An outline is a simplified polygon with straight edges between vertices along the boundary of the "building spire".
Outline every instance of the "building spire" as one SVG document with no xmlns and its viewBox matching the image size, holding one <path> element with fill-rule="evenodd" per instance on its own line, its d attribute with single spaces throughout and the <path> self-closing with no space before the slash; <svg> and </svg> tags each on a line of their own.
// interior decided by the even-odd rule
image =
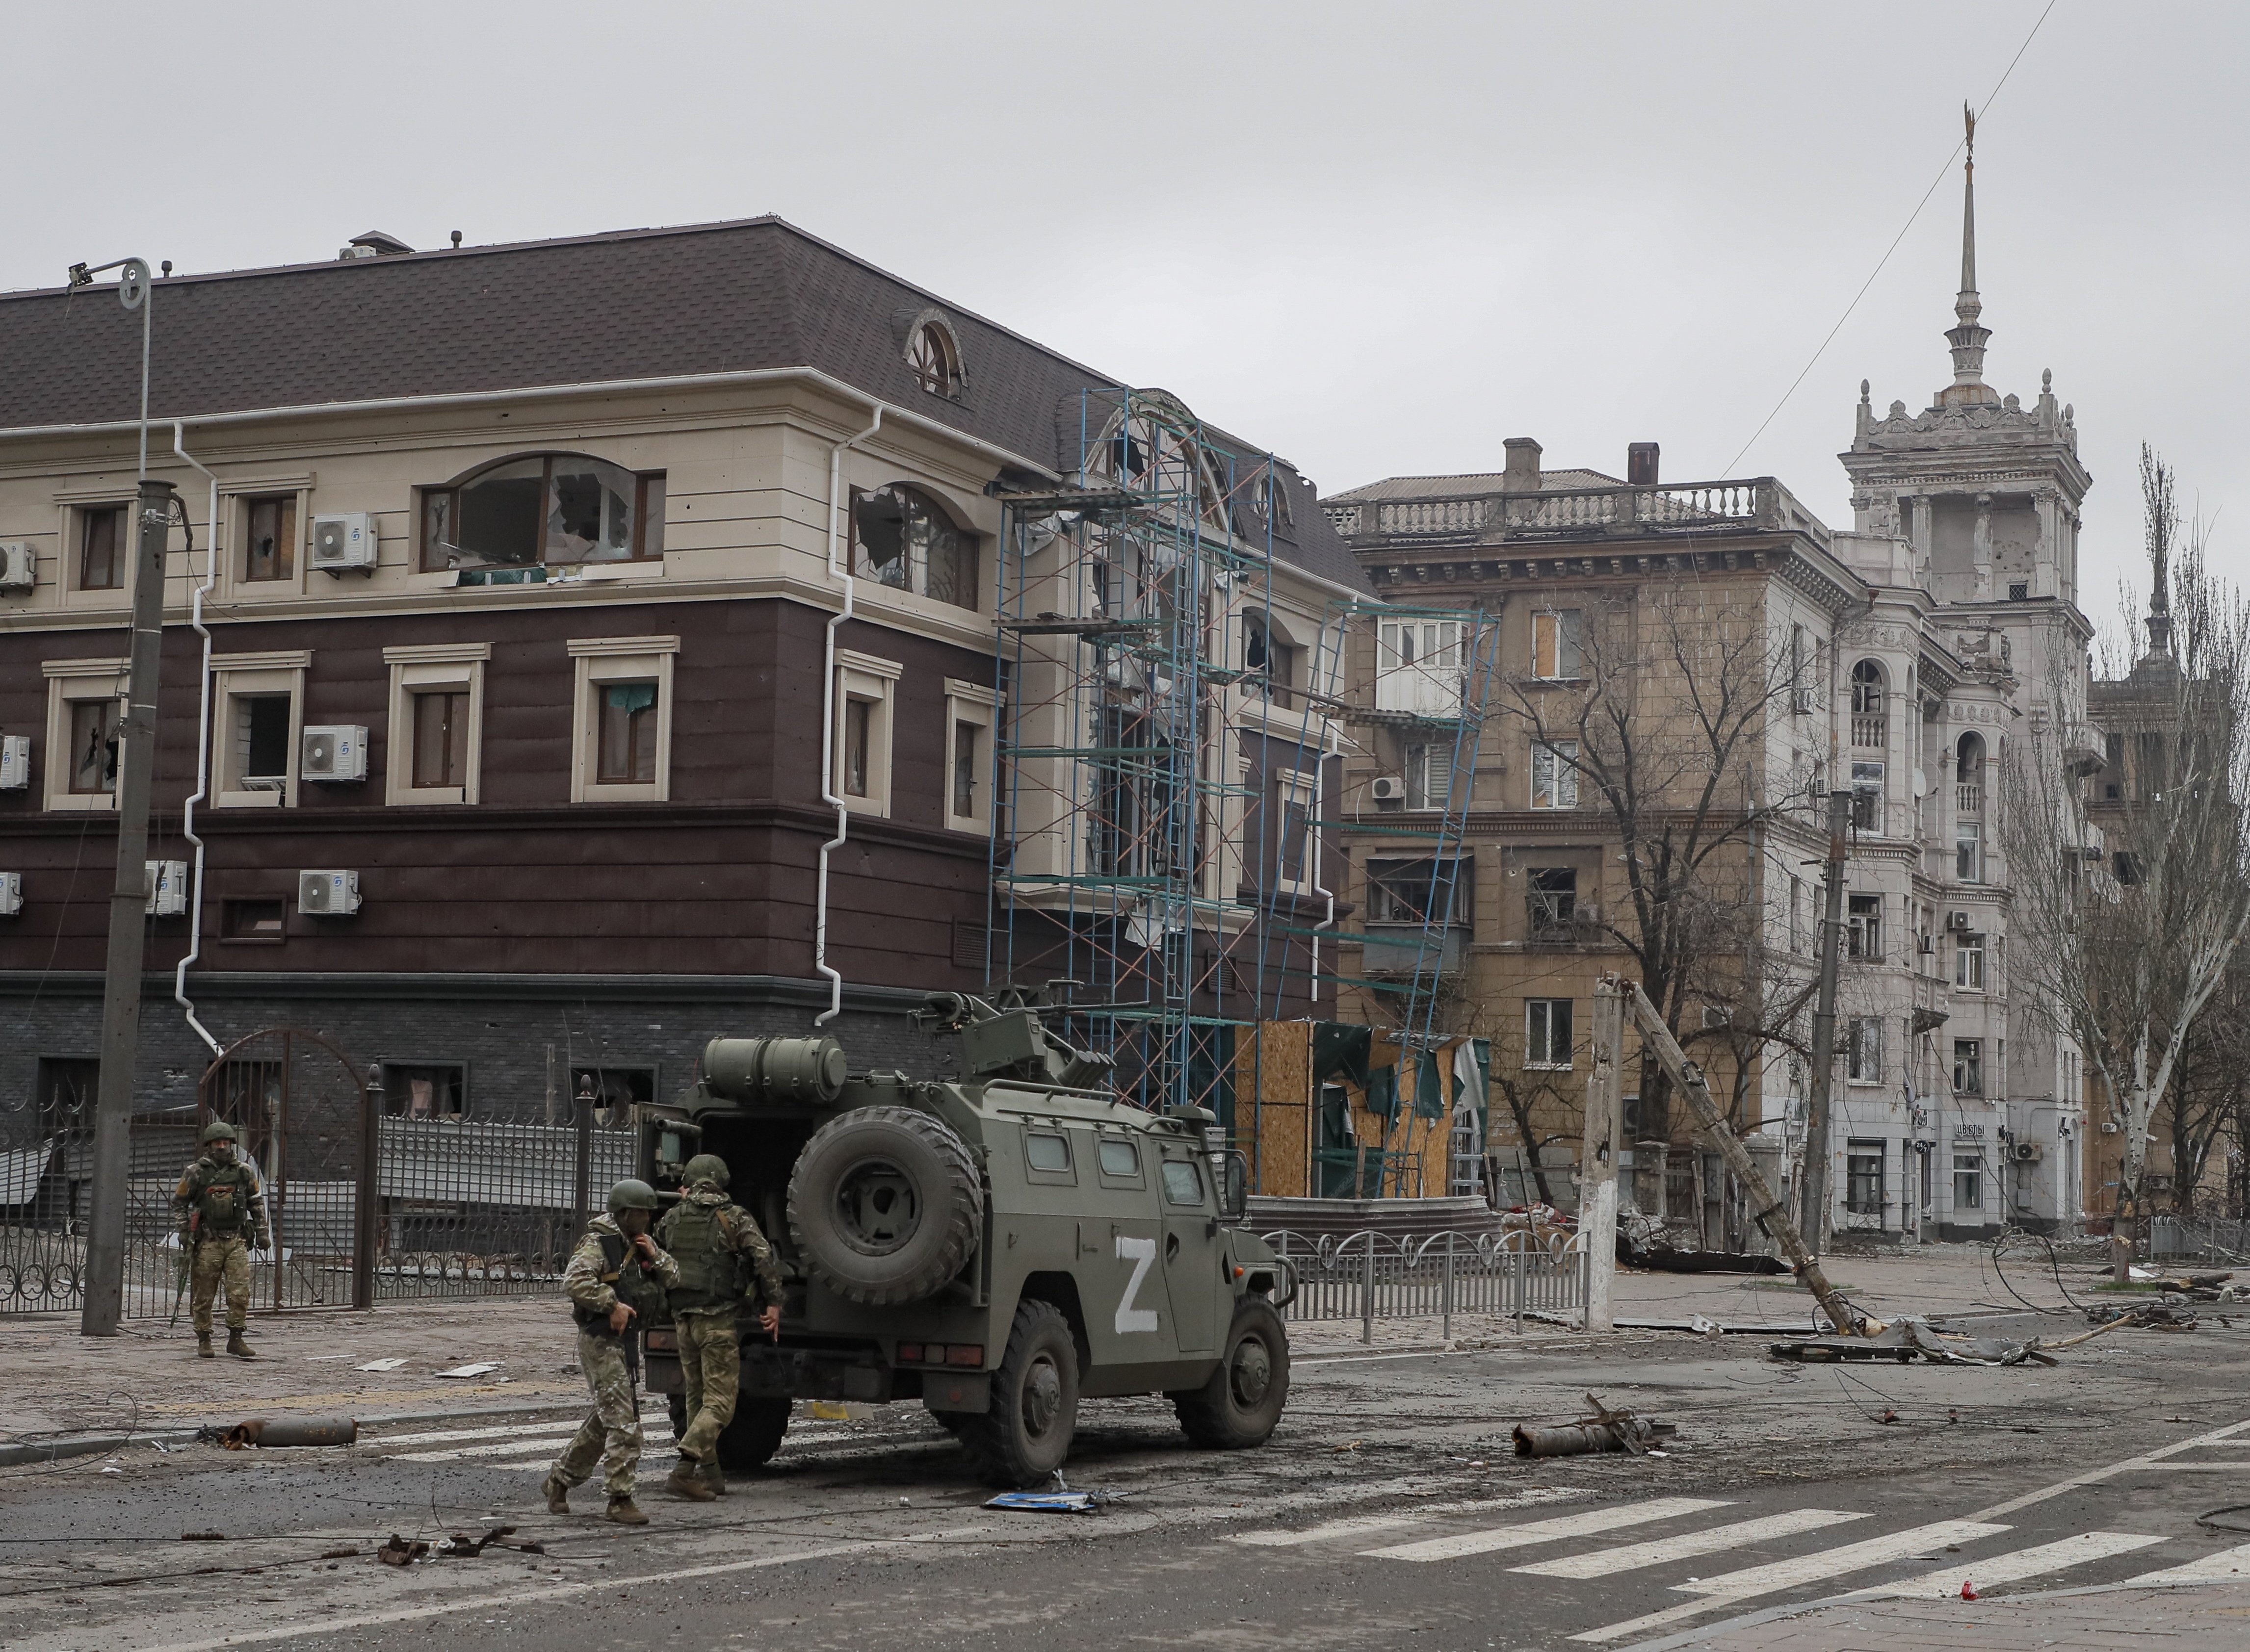
<svg viewBox="0 0 2250 1652">
<path fill-rule="evenodd" d="M 1940 404 L 1996 402 L 1998 397 L 1982 381 L 1984 350 L 1991 331 L 1979 325 L 1981 301 L 1977 289 L 1973 177 L 1973 151 L 1976 115 L 1964 103 L 1965 158 L 1961 285 L 1955 305 L 1957 325 L 1947 332 L 1954 365 L 1954 384 L 1938 396 Z"/>
</svg>

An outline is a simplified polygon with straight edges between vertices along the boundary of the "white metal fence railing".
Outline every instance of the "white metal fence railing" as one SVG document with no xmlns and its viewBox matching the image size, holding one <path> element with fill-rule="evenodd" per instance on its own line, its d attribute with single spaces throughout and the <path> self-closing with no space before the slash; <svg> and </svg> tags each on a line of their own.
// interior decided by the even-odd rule
<svg viewBox="0 0 2250 1652">
<path fill-rule="evenodd" d="M 1292 1322 L 1360 1320 L 1363 1341 L 1371 1342 L 1376 1320 L 1437 1318 L 1448 1338 L 1454 1315 L 1512 1318 L 1519 1330 L 1527 1315 L 1578 1311 L 1585 1298 L 1586 1256 L 1583 1237 L 1575 1235 L 1549 1249 L 1523 1230 L 1493 1236 L 1450 1231 L 1433 1236 L 1395 1237 L 1365 1230 L 1345 1236 L 1315 1237 L 1283 1229 L 1262 1236 L 1291 1273 L 1294 1287 L 1282 1312 Z"/>
</svg>

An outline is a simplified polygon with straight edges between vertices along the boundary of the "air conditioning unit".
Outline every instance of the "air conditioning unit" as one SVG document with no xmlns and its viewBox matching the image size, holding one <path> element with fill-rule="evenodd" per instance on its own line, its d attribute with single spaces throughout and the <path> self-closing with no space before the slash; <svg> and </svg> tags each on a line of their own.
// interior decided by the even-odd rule
<svg viewBox="0 0 2250 1652">
<path fill-rule="evenodd" d="M 30 737 L 20 735 L 0 736 L 0 790 L 26 789 L 29 784 L 31 746 Z"/>
<path fill-rule="evenodd" d="M 1396 775 L 1377 775 L 1372 781 L 1372 797 L 1378 802 L 1403 801 L 1405 795 L 1405 782 L 1402 777 Z"/>
<path fill-rule="evenodd" d="M 1814 691 L 1811 688 L 1799 686 L 1791 690 L 1791 697 L 1792 712 L 1798 714 L 1808 714 L 1815 710 Z"/>
<path fill-rule="evenodd" d="M 2043 1145 L 2036 1142 L 2018 1141 L 2012 1144 L 2009 1156 L 2016 1162 L 2034 1163 L 2040 1161 L 2043 1156 Z"/>
<path fill-rule="evenodd" d="M 371 574 L 376 561 L 376 537 L 372 516 L 365 512 L 314 517 L 311 561 L 314 568 L 335 575 L 351 570 Z"/>
<path fill-rule="evenodd" d="M 147 914 L 158 917 L 183 916 L 187 910 L 189 881 L 187 863 L 181 861 L 147 861 L 145 864 L 149 885 L 144 910 Z"/>
<path fill-rule="evenodd" d="M 20 914 L 23 908 L 23 894 L 22 874 L 18 872 L 0 872 L 0 916 L 12 916 Z"/>
<path fill-rule="evenodd" d="M 356 871 L 300 871 L 299 877 L 298 910 L 304 915 L 335 916 L 355 914 L 361 904 Z"/>
<path fill-rule="evenodd" d="M 1972 914 L 1965 911 L 1948 911 L 1946 926 L 1948 932 L 1958 933 L 1970 933 L 1972 928 Z"/>
<path fill-rule="evenodd" d="M 36 588 L 35 559 L 27 541 L 0 541 L 0 593 L 29 593 Z"/>
<path fill-rule="evenodd" d="M 327 782 L 363 781 L 367 777 L 367 729 L 361 726 L 314 726 L 303 728 L 300 774 L 303 781 Z"/>
</svg>

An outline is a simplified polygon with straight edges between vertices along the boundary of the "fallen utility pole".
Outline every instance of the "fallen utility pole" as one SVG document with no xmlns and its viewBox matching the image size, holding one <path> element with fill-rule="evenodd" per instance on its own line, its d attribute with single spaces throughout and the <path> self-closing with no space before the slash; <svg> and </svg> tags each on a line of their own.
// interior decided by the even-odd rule
<svg viewBox="0 0 2250 1652">
<path fill-rule="evenodd" d="M 1842 949 L 1845 870 L 1853 793 L 1838 789 L 1829 795 L 1829 836 L 1826 868 L 1819 987 L 1812 1027 L 1812 1067 L 1805 1123 L 1805 1143 L 1800 1181 L 1799 1229 L 1815 1252 L 1824 1247 L 1828 1222 L 1829 1119 L 1834 1062 L 1839 960 Z"/>
<path fill-rule="evenodd" d="M 1688 1059 L 1639 983 L 1605 975 L 1600 987 L 1622 998 L 1646 1046 L 1685 1098 L 1707 1141 L 1722 1157 L 1746 1192 L 1754 1221 L 1776 1241 L 1791 1264 L 1794 1275 L 1811 1291 L 1838 1332 L 1868 1337 L 1884 1330 L 1882 1324 L 1864 1315 L 1842 1298 L 1827 1278 L 1786 1208 L 1764 1180 L 1712 1097 L 1700 1068 Z"/>
</svg>

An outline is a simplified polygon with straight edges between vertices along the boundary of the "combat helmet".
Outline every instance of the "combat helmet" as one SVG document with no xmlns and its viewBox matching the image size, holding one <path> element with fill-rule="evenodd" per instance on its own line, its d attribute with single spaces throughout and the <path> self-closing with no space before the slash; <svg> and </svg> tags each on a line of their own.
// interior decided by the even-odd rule
<svg viewBox="0 0 2250 1652">
<path fill-rule="evenodd" d="M 199 1145 L 207 1146 L 217 1141 L 236 1142 L 238 1139 L 238 1132 L 233 1124 L 223 1119 L 213 1119 L 203 1127 L 197 1139 Z"/>
<path fill-rule="evenodd" d="M 633 1178 L 626 1178 L 614 1183 L 608 1194 L 607 1208 L 613 1216 L 630 1209 L 654 1211 L 659 1208 L 658 1197 L 653 1188 L 647 1182 Z"/>
<path fill-rule="evenodd" d="M 684 1185 L 692 1186 L 700 1181 L 707 1181 L 721 1190 L 729 1185 L 730 1174 L 725 1161 L 714 1153 L 698 1153 L 687 1160 L 682 1169 L 681 1179 Z"/>
</svg>

